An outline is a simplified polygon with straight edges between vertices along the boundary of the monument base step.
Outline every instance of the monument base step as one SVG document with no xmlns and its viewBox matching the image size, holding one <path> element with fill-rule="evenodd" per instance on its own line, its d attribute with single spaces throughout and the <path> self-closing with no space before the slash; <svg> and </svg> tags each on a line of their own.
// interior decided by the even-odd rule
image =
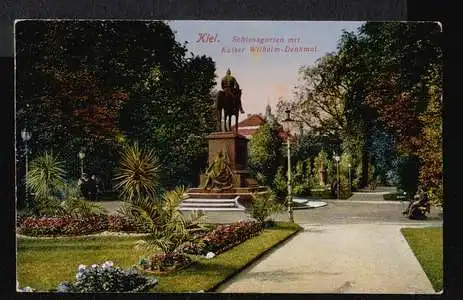
<svg viewBox="0 0 463 300">
<path fill-rule="evenodd" d="M 241 205 L 238 201 L 240 197 L 236 196 L 233 198 L 191 198 L 189 194 L 186 194 L 187 198 L 181 202 L 179 209 L 184 211 L 189 210 L 203 210 L 226 211 L 230 210 L 239 211 L 244 211 L 245 207 Z"/>
</svg>

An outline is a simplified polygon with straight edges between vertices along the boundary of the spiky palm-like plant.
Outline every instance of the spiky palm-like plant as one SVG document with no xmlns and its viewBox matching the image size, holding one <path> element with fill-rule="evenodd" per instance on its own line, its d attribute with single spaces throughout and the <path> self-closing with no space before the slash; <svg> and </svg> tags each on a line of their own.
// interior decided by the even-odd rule
<svg viewBox="0 0 463 300">
<path fill-rule="evenodd" d="M 58 158 L 51 153 L 46 152 L 46 153 L 38 157 L 31 162 L 29 171 L 27 172 L 26 185 L 33 193 L 36 200 L 45 199 L 53 196 L 65 186 L 65 180 L 64 178 L 66 173 L 64 169 L 64 162 L 58 160 Z"/>
<path fill-rule="evenodd" d="M 122 161 L 120 166 L 116 171 L 115 181 L 117 181 L 115 188 L 120 191 L 121 198 L 125 200 L 131 200 L 137 198 L 151 197 L 155 195 L 156 189 L 158 183 L 160 170 L 160 162 L 152 150 L 148 151 L 144 150 L 139 147 L 138 143 L 134 143 L 133 145 L 125 148 L 121 154 Z"/>
<path fill-rule="evenodd" d="M 137 247 L 151 250 L 155 249 L 160 251 L 165 254 L 172 253 L 178 249 L 180 245 L 189 240 L 190 235 L 193 231 L 198 229 L 198 219 L 202 217 L 202 214 L 193 214 L 193 219 L 187 220 L 178 208 L 184 197 L 185 191 L 183 187 L 178 187 L 174 190 L 165 192 L 159 200 L 152 197 L 135 198 L 130 202 L 124 203 L 120 210 L 120 212 L 146 231 L 150 235 L 145 239 L 137 242 Z"/>
</svg>

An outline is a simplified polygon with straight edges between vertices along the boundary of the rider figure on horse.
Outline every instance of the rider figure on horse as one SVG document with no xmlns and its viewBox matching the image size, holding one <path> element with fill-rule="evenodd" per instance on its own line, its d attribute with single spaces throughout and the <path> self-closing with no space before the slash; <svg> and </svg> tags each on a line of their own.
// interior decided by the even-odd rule
<svg viewBox="0 0 463 300">
<path fill-rule="evenodd" d="M 236 79 L 231 74 L 231 73 L 230 69 L 227 69 L 225 77 L 222 78 L 221 84 L 222 90 L 230 92 L 236 95 L 240 88 L 238 83 Z M 241 101 L 239 98 L 239 108 L 241 113 L 245 113 L 244 112 Z"/>
</svg>

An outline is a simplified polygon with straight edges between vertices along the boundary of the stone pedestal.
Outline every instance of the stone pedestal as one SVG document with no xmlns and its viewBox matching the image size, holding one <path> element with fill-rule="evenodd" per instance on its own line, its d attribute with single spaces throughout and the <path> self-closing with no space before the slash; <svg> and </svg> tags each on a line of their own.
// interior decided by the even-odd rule
<svg viewBox="0 0 463 300">
<path fill-rule="evenodd" d="M 248 157 L 247 152 L 247 145 L 248 141 L 246 137 L 245 137 L 234 132 L 216 132 L 209 135 L 206 138 L 208 141 L 209 148 L 208 163 L 211 163 L 219 152 L 222 150 L 226 150 L 228 154 L 230 161 L 230 166 L 233 171 L 238 170 L 247 170 L 247 161 Z"/>
<path fill-rule="evenodd" d="M 233 187 L 245 187 L 257 185 L 257 181 L 250 177 L 250 173 L 247 168 L 248 152 L 247 144 L 249 139 L 233 131 L 231 132 L 215 132 L 206 137 L 208 141 L 208 146 L 209 150 L 208 155 L 208 164 L 212 163 L 219 152 L 223 150 L 227 152 L 230 162 L 230 166 L 234 174 L 234 178 Z M 200 185 L 203 186 L 206 178 L 205 174 L 201 174 L 200 179 Z"/>
<path fill-rule="evenodd" d="M 230 167 L 233 173 L 233 179 L 232 188 L 225 190 L 218 191 L 212 190 L 207 190 L 203 188 L 207 177 L 204 173 L 200 175 L 200 187 L 188 189 L 187 193 L 190 199 L 232 199 L 239 195 L 239 203 L 245 207 L 249 206 L 253 193 L 265 193 L 268 187 L 259 186 L 256 180 L 252 177 L 247 165 L 248 157 L 248 139 L 245 137 L 234 132 L 215 132 L 206 137 L 208 141 L 208 164 L 210 165 L 221 151 L 225 150 L 228 155 L 230 163 Z"/>
</svg>

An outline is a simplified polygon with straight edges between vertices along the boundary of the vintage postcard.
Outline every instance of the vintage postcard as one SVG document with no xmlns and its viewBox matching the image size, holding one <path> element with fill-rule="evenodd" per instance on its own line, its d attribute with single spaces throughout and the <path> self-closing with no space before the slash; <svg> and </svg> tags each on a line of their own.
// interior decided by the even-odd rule
<svg viewBox="0 0 463 300">
<path fill-rule="evenodd" d="M 439 22 L 243 21 L 167 20 L 16 20 L 15 29 L 16 182 L 17 292 L 97 293 L 101 292 L 162 293 L 223 293 L 434 294 L 443 292 L 442 205 L 442 28 Z"/>
</svg>

